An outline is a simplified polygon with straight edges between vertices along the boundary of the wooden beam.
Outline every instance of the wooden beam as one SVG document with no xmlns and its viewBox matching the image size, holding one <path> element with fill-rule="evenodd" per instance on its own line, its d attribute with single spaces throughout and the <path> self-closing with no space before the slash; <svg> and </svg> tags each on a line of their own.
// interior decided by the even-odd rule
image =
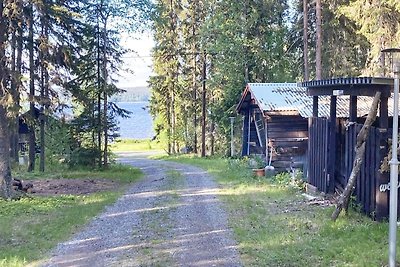
<svg viewBox="0 0 400 267">
<path fill-rule="evenodd" d="M 243 113 L 245 113 L 243 123 L 243 129 L 242 146 L 242 151 L 241 155 L 244 156 L 248 155 L 248 147 L 249 129 L 249 123 L 250 115 L 249 117 L 250 111 L 250 109 L 248 109 Z"/>
<path fill-rule="evenodd" d="M 350 113 L 349 120 L 351 122 L 356 122 L 357 118 L 357 96 L 350 96 L 349 115 Z"/>
<path fill-rule="evenodd" d="M 388 123 L 388 97 L 384 96 L 381 96 L 380 108 L 380 112 L 379 116 L 380 118 L 379 123 L 379 127 L 385 129 L 387 129 L 389 124 Z"/>
<path fill-rule="evenodd" d="M 335 86 L 326 86 L 307 88 L 307 92 L 309 96 L 337 95 L 341 95 L 364 96 L 374 96 L 377 91 L 381 92 L 382 96 L 389 97 L 390 95 L 390 91 L 391 87 L 386 85 L 337 85 Z"/>
<path fill-rule="evenodd" d="M 312 116 L 314 117 L 318 117 L 318 96 L 313 96 L 313 107 Z"/>
<path fill-rule="evenodd" d="M 334 192 L 335 181 L 335 177 L 336 155 L 336 128 L 337 130 L 336 123 L 336 117 L 337 101 L 337 97 L 335 96 L 331 96 L 330 103 L 330 121 L 329 142 L 328 167 L 329 182 L 327 186 L 329 194 Z"/>
</svg>

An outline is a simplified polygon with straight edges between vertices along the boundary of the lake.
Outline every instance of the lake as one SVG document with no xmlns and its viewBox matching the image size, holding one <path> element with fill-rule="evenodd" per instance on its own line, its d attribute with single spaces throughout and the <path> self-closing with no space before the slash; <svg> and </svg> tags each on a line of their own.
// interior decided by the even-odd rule
<svg viewBox="0 0 400 267">
<path fill-rule="evenodd" d="M 149 112 L 149 102 L 120 102 L 116 103 L 119 107 L 127 110 L 131 112 L 130 118 L 119 118 L 119 128 L 120 138 L 125 139 L 147 139 L 152 138 L 155 134 L 153 130 L 153 120 Z"/>
</svg>

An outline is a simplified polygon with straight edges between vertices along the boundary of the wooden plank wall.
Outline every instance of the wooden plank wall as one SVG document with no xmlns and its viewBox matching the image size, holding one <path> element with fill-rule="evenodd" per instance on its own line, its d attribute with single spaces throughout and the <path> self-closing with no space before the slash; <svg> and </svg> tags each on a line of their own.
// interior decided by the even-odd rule
<svg viewBox="0 0 400 267">
<path fill-rule="evenodd" d="M 304 158 L 307 150 L 308 134 L 308 120 L 298 115 L 278 115 L 270 117 L 267 122 L 268 126 L 267 127 L 268 132 L 269 146 L 273 148 L 272 159 L 272 165 L 279 171 L 287 171 L 290 167 L 301 168 L 305 165 Z"/>
<path fill-rule="evenodd" d="M 328 174 L 327 170 L 328 160 L 329 129 L 329 121 L 324 118 L 315 118 L 309 118 L 309 122 L 308 163 L 308 175 L 309 183 L 317 187 L 319 191 L 324 192 L 328 192 Z"/>
<path fill-rule="evenodd" d="M 387 138 L 386 134 L 382 134 L 381 128 L 371 127 L 366 144 L 366 149 L 363 163 L 361 167 L 359 175 L 357 177 L 356 186 L 354 191 L 354 195 L 358 204 L 359 204 L 362 212 L 372 217 L 375 217 L 377 205 L 376 194 L 379 193 L 379 185 L 378 178 L 380 175 L 380 168 L 382 159 L 382 149 L 387 149 L 381 147 L 382 140 Z M 347 182 L 352 170 L 355 154 L 354 147 L 355 149 L 357 135 L 362 128 L 362 124 L 355 124 L 348 126 L 345 132 L 345 152 L 343 160 L 345 161 L 344 167 L 346 175 L 344 180 L 337 181 L 344 187 Z M 383 213 L 378 216 L 385 216 Z"/>
</svg>

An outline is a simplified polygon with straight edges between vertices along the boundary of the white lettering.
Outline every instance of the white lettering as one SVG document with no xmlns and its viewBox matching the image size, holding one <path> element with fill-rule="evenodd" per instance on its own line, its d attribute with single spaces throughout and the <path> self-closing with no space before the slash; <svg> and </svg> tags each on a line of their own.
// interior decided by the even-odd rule
<svg viewBox="0 0 400 267">
<path fill-rule="evenodd" d="M 381 184 L 379 187 L 379 191 L 381 192 L 390 191 L 390 183 L 386 183 L 388 184 Z M 398 184 L 397 188 L 400 188 L 400 182 L 398 182 Z"/>
</svg>

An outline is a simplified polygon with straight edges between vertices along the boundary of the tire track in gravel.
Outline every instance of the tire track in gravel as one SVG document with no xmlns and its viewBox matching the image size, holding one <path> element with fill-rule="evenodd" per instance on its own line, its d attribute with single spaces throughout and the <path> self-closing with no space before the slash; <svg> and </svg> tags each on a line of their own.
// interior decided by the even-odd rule
<svg viewBox="0 0 400 267">
<path fill-rule="evenodd" d="M 107 207 L 103 213 L 96 217 L 79 233 L 74 236 L 71 240 L 58 245 L 54 250 L 51 257 L 43 266 L 242 266 L 232 232 L 228 227 L 226 213 L 217 197 L 218 191 L 218 186 L 206 172 L 196 167 L 170 162 L 158 161 L 141 158 L 121 158 L 120 162 L 132 165 L 141 169 L 145 175 L 143 180 L 133 185 L 114 205 Z"/>
</svg>

